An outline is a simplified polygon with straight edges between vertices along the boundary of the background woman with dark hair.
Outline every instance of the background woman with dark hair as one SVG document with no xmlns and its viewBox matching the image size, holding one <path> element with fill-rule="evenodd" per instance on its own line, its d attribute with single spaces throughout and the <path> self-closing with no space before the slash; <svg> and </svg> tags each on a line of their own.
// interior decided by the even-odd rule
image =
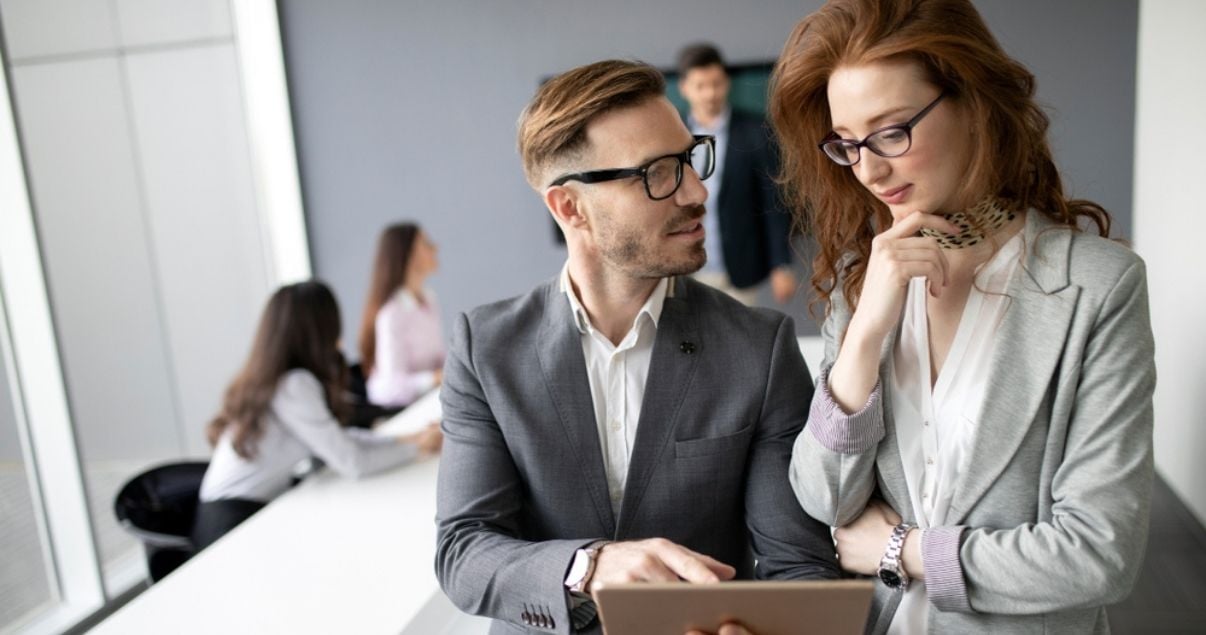
<svg viewBox="0 0 1206 635">
<path fill-rule="evenodd" d="M 438 306 L 434 293 L 425 286 L 427 278 L 438 268 L 435 245 L 415 223 L 401 223 L 386 228 L 379 237 L 370 287 L 359 334 L 362 372 L 366 378 L 367 395 L 371 403 L 388 407 L 405 406 L 441 383 L 445 349 Z"/>
<path fill-rule="evenodd" d="M 364 430 L 341 427 L 345 365 L 337 346 L 341 330 L 339 310 L 333 293 L 321 282 L 311 281 L 285 286 L 273 294 L 260 321 L 250 355 L 226 393 L 222 409 L 207 428 L 208 439 L 215 449 L 201 487 L 194 541 L 200 550 L 289 488 L 293 468 L 302 460 L 316 455 L 339 474 L 355 478 L 407 463 L 421 454 L 438 452 L 442 436 L 434 424 L 421 432 L 403 437 L 378 436 Z"/>
<path fill-rule="evenodd" d="M 771 106 L 789 192 L 820 246 L 812 284 L 830 305 L 822 333 L 827 347 L 806 427 L 795 443 L 790 479 L 807 513 L 834 526 L 841 566 L 852 572 L 879 576 L 871 632 L 1108 632 L 1105 606 L 1127 597 L 1140 568 L 1147 532 L 1152 477 L 1152 402 L 1155 374 L 1144 262 L 1124 245 L 1108 240 L 1110 216 L 1094 202 L 1067 199 L 1046 138 L 1048 119 L 1035 101 L 1035 77 L 1003 51 L 969 0 L 833 0 L 796 26 L 775 69 Z"/>
</svg>

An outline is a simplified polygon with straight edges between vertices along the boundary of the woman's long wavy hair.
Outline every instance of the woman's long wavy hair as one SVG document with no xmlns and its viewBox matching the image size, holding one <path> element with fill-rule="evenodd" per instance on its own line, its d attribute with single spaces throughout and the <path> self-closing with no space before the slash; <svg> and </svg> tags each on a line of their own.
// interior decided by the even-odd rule
<svg viewBox="0 0 1206 635">
<path fill-rule="evenodd" d="M 254 458 L 257 443 L 263 433 L 263 417 L 267 413 L 281 377 L 292 369 L 304 369 L 314 375 L 324 388 L 328 408 L 339 420 L 343 420 L 346 408 L 343 393 L 346 377 L 345 362 L 337 347 L 342 325 L 337 302 L 329 287 L 317 280 L 283 286 L 272 295 L 261 317 L 250 353 L 243 367 L 226 391 L 221 411 L 207 426 L 207 438 L 215 446 L 223 433 L 231 430 L 233 447 L 240 457 Z"/>
<path fill-rule="evenodd" d="M 969 0 L 832 0 L 800 22 L 789 37 L 773 72 L 769 111 L 782 148 L 781 181 L 798 227 L 814 236 L 819 248 L 813 263 L 812 285 L 823 303 L 837 290 L 853 310 L 858 301 L 874 236 L 892 225 L 890 210 L 858 181 L 851 168 L 834 164 L 816 145 L 833 130 L 826 90 L 829 78 L 840 67 L 883 61 L 913 61 L 920 65 L 925 77 L 968 114 L 977 140 L 958 200 L 975 201 L 994 194 L 1015 209 L 1032 209 L 1067 227 L 1094 226 L 1103 237 L 1110 233 L 1111 215 L 1094 202 L 1067 198 L 1046 137 L 1050 120 L 1035 101 L 1035 77 L 1003 50 Z"/>
<path fill-rule="evenodd" d="M 376 341 L 376 318 L 381 309 L 399 288 L 406 284 L 415 244 L 421 230 L 418 224 L 407 222 L 392 225 L 383 230 L 378 239 L 370 285 L 362 317 L 358 338 L 361 369 L 366 378 L 371 372 L 375 363 Z"/>
</svg>

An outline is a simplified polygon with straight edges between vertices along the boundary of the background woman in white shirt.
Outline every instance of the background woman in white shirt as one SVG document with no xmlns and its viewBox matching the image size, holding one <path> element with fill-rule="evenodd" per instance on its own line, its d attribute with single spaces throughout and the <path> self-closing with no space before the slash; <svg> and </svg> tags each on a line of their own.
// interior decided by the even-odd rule
<svg viewBox="0 0 1206 635">
<path fill-rule="evenodd" d="M 1144 264 L 1130 249 L 1107 239 L 1111 218 L 1098 204 L 1066 198 L 1046 137 L 1048 118 L 1035 101 L 1035 77 L 1002 50 L 969 0 L 833 0 L 797 25 L 776 67 L 771 112 L 780 138 L 789 193 L 820 248 L 812 284 L 830 307 L 823 330 L 826 352 L 807 425 L 795 444 L 790 478 L 801 505 L 812 516 L 834 526 L 841 565 L 850 572 L 881 576 L 869 625 L 871 632 L 1107 632 L 1105 606 L 1127 597 L 1141 564 L 1147 533 L 1152 467 L 1152 404 L 1155 376 Z"/>
<path fill-rule="evenodd" d="M 427 235 L 415 223 L 402 223 L 387 227 L 379 237 L 368 296 L 359 335 L 361 369 L 365 377 L 368 398 L 371 403 L 387 407 L 406 406 L 441 383 L 445 351 L 439 308 L 434 294 L 426 285 L 427 278 L 438 269 L 437 248 Z"/>
<path fill-rule="evenodd" d="M 341 426 L 340 419 L 345 410 L 343 391 L 345 366 L 337 345 L 341 330 L 339 311 L 333 293 L 321 282 L 311 281 L 285 286 L 273 294 L 261 318 L 249 357 L 227 391 L 221 410 L 206 429 L 215 450 L 202 484 L 193 541 L 200 550 L 289 488 L 294 468 L 303 460 L 315 455 L 340 474 L 355 478 L 407 463 L 421 454 L 438 452 L 442 436 L 434 423 L 422 432 L 403 437 L 378 436 L 369 431 Z"/>
</svg>

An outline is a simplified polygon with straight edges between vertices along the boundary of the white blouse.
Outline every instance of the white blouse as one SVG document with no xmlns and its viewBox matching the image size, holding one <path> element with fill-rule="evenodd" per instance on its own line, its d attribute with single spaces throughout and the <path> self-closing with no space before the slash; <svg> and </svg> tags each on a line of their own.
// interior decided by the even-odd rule
<svg viewBox="0 0 1206 635">
<path fill-rule="evenodd" d="M 1018 232 L 977 272 L 946 360 L 931 388 L 931 362 L 926 304 L 927 290 L 925 277 L 913 278 L 909 284 L 899 334 L 894 348 L 891 399 L 894 425 L 910 497 L 919 528 L 943 525 L 956 487 L 972 452 L 986 387 L 991 378 L 991 360 L 999 328 L 1009 306 L 1008 285 L 1021 256 L 1023 232 Z M 928 606 L 924 581 L 913 581 L 906 592 L 889 628 L 889 634 L 925 633 L 928 625 Z"/>
<path fill-rule="evenodd" d="M 317 378 L 308 371 L 297 369 L 288 372 L 280 379 L 268 411 L 263 418 L 263 433 L 258 441 L 252 458 L 241 457 L 233 448 L 230 428 L 220 437 L 202 482 L 199 499 L 203 502 L 232 498 L 269 502 L 289 488 L 295 466 L 304 459 L 316 456 L 341 475 L 355 478 L 385 470 L 409 462 L 418 455 L 417 447 L 408 443 L 398 443 L 394 437 L 377 435 L 368 430 L 342 427 L 327 407 L 324 390 Z"/>
</svg>

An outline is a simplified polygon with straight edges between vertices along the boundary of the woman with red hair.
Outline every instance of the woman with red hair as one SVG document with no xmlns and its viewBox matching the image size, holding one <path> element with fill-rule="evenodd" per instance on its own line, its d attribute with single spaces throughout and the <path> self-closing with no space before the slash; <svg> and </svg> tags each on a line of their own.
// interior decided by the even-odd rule
<svg viewBox="0 0 1206 635">
<path fill-rule="evenodd" d="M 1035 76 L 1003 51 L 969 0 L 833 0 L 798 24 L 785 46 L 772 80 L 771 115 L 782 146 L 784 182 L 800 222 L 819 242 L 812 284 L 828 306 L 823 332 L 826 349 L 808 422 L 795 445 L 790 478 L 804 511 L 834 527 L 841 566 L 854 573 L 880 576 L 869 628 L 872 632 L 1108 632 L 1105 606 L 1127 597 L 1139 569 L 1147 536 L 1152 467 L 1152 402 L 1155 374 L 1144 262 L 1128 248 L 1108 238 L 1111 216 L 1096 203 L 1066 197 L 1046 136 L 1049 120 L 1035 101 Z"/>
</svg>

